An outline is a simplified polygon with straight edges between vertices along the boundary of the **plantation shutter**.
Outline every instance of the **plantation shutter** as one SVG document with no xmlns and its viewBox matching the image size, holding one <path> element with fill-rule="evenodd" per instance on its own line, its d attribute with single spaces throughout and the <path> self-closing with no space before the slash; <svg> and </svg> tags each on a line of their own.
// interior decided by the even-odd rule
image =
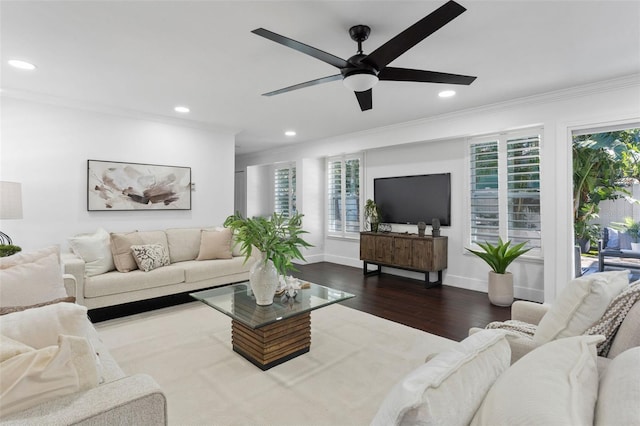
<svg viewBox="0 0 640 426">
<path fill-rule="evenodd" d="M 360 230 L 360 188 L 362 155 L 349 155 L 327 159 L 327 232 L 335 236 L 357 237 Z"/>
<path fill-rule="evenodd" d="M 342 187 L 343 178 L 342 173 L 343 168 L 341 159 L 336 161 L 328 161 L 327 166 L 327 172 L 328 180 L 327 184 L 328 192 L 327 210 L 328 226 L 328 231 L 334 233 L 338 233 L 342 231 L 342 225 L 343 221 L 342 216 L 342 206 L 344 205 L 342 197 L 343 192 Z"/>
<path fill-rule="evenodd" d="M 500 234 L 499 182 L 498 141 L 491 141 L 480 143 L 472 144 L 470 148 L 470 163 L 471 184 L 470 195 L 471 243 L 486 242 L 496 243 Z"/>
<path fill-rule="evenodd" d="M 541 248 L 540 185 L 540 135 L 534 135 L 507 139 L 507 183 L 508 191 L 507 195 L 508 219 L 507 237 L 515 244 L 524 241 L 529 241 L 526 247 Z"/>
<path fill-rule="evenodd" d="M 279 214 L 283 214 L 288 217 L 296 213 L 296 197 L 295 193 L 296 181 L 296 167 L 281 167 L 274 170 L 274 211 Z"/>
</svg>

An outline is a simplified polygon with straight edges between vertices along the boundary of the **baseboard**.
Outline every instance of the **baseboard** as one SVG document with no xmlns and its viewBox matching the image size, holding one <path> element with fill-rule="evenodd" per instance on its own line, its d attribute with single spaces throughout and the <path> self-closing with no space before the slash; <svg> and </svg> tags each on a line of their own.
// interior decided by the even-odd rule
<svg viewBox="0 0 640 426">
<path fill-rule="evenodd" d="M 362 268 L 364 264 L 360 260 L 347 257 L 338 256 L 334 255 L 326 254 L 325 253 L 323 261 L 339 264 L 341 265 L 354 267 L 358 268 Z"/>
</svg>

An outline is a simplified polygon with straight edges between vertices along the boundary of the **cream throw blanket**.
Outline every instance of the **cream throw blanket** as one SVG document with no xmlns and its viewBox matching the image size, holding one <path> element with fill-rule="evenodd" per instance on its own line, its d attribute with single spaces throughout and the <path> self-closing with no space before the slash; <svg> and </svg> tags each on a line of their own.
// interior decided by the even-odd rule
<svg viewBox="0 0 640 426">
<path fill-rule="evenodd" d="M 636 281 L 612 300 L 602 317 L 582 334 L 589 335 L 601 335 L 605 336 L 605 340 L 597 345 L 598 351 L 598 355 L 605 357 L 608 355 L 613 340 L 620 326 L 631 308 L 636 302 L 640 300 L 640 281 Z M 536 330 L 536 325 L 516 320 L 508 320 L 504 322 L 492 322 L 484 328 L 491 329 L 502 329 L 507 330 L 510 334 L 520 336 L 518 337 L 532 338 Z"/>
</svg>

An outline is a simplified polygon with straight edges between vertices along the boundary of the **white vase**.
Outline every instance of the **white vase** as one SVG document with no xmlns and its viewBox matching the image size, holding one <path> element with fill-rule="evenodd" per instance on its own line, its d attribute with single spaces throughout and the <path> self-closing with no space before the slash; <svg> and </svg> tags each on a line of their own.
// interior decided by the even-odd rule
<svg viewBox="0 0 640 426">
<path fill-rule="evenodd" d="M 502 306 L 504 307 L 512 305 L 514 299 L 513 280 L 513 276 L 509 271 L 504 274 L 498 274 L 492 271 L 489 271 L 488 286 L 488 296 L 491 303 L 497 306 Z"/>
<path fill-rule="evenodd" d="M 270 259 L 266 259 L 266 255 L 263 253 L 260 260 L 251 267 L 250 274 L 250 282 L 251 288 L 256 300 L 256 304 L 262 306 L 271 305 L 277 288 L 279 283 L 277 271 L 273 263 Z"/>
</svg>

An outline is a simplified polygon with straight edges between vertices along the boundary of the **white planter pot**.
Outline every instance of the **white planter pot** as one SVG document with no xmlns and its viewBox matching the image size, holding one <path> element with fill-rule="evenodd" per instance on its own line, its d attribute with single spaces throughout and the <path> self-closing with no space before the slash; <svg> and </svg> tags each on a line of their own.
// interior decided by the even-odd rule
<svg viewBox="0 0 640 426">
<path fill-rule="evenodd" d="M 261 259 L 253 265 L 250 271 L 250 285 L 256 300 L 256 304 L 262 306 L 271 305 L 277 288 L 279 284 L 278 274 L 273 262 L 262 254 Z"/>
<path fill-rule="evenodd" d="M 631 250 L 635 252 L 640 252 L 640 243 L 631 243 Z"/>
<path fill-rule="evenodd" d="M 513 279 L 513 275 L 509 272 L 502 274 L 498 274 L 490 270 L 488 277 L 488 296 L 491 303 L 497 306 L 511 306 L 514 300 Z"/>
</svg>

